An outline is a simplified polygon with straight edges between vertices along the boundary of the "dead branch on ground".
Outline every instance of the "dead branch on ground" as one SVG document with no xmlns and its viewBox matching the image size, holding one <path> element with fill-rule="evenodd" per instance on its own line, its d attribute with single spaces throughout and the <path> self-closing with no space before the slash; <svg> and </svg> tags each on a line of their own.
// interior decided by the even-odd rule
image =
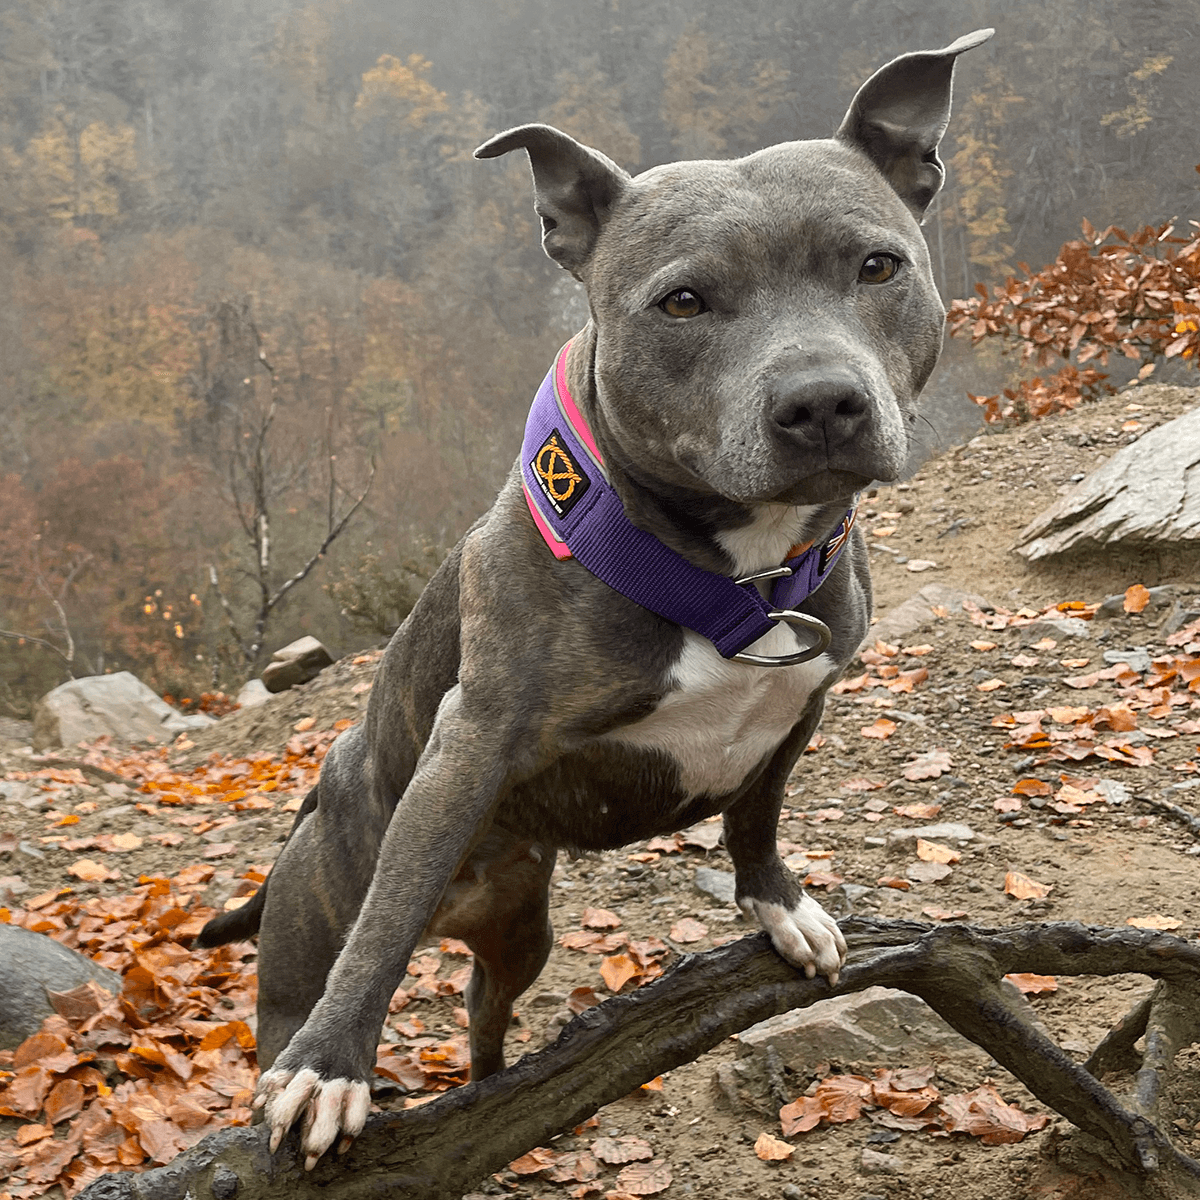
<svg viewBox="0 0 1200 1200">
<path fill-rule="evenodd" d="M 294 1130 L 274 1157 L 260 1128 L 220 1130 L 168 1165 L 145 1173 L 106 1175 L 81 1192 L 80 1200 L 260 1200 L 268 1198 L 361 1200 L 389 1193 L 410 1200 L 456 1200 L 488 1175 L 654 1077 L 694 1060 L 728 1036 L 771 1016 L 879 984 L 918 994 L 950 1024 L 1019 1078 L 1039 1100 L 1108 1144 L 1125 1167 L 1169 1181 L 1176 1195 L 1200 1194 L 1200 1164 L 1178 1151 L 1162 1128 L 1162 1082 L 1176 1052 L 1196 1038 L 1200 1009 L 1192 999 L 1200 982 L 1200 947 L 1162 932 L 1053 923 L 992 929 L 851 917 L 842 923 L 851 951 L 837 988 L 800 976 L 773 952 L 762 933 L 707 953 L 685 956 L 658 981 L 584 1012 L 548 1047 L 485 1081 L 456 1089 L 419 1108 L 376 1116 L 344 1158 L 325 1158 L 310 1175 L 302 1171 Z M 1087 1066 L 1078 1064 L 1026 1018 L 1001 985 L 1003 975 L 1017 971 L 1061 975 L 1145 974 L 1160 980 L 1155 992 L 1100 1044 Z M 1105 1088 L 1096 1075 L 1119 1066 L 1135 1068 L 1134 1093 L 1124 1101 Z M 1144 1035 L 1147 1048 L 1139 1058 L 1133 1044 Z"/>
</svg>

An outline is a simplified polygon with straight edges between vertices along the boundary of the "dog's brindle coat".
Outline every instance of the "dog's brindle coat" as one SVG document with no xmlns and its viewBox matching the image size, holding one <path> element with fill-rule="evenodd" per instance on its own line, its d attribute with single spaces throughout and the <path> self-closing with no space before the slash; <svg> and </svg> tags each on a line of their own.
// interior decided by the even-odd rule
<svg viewBox="0 0 1200 1200">
<path fill-rule="evenodd" d="M 335 741 L 268 880 L 251 903 L 210 923 L 198 941 L 208 946 L 261 931 L 259 970 L 259 1099 L 272 1130 L 272 1149 L 302 1111 L 308 1167 L 336 1140 L 345 1147 L 365 1122 L 376 1041 L 392 994 L 423 931 L 463 939 L 476 955 L 467 994 L 473 1079 L 500 1070 L 513 1001 L 541 971 L 551 946 L 547 893 L 557 850 L 608 850 L 721 813 L 740 906 L 759 920 L 789 962 L 835 981 L 846 950 L 840 931 L 779 860 L 774 836 L 786 778 L 818 724 L 827 687 L 855 653 L 869 622 L 870 586 L 864 542 L 857 530 L 831 577 L 802 607 L 832 630 L 829 651 L 804 665 L 773 669 L 724 660 L 706 640 L 626 600 L 573 561 L 557 561 L 536 531 L 514 468 L 493 507 L 452 551 L 387 649 L 363 721 Z M 703 568 L 736 576 L 776 566 L 794 544 L 831 535 L 857 489 L 897 477 L 906 460 L 917 398 L 940 352 L 943 316 L 917 220 L 943 181 L 936 148 L 948 122 L 953 60 L 991 34 L 980 31 L 941 51 L 906 55 L 883 68 L 859 91 L 835 139 L 783 144 L 732 162 L 678 162 L 631 178 L 602 155 L 545 126 L 523 126 L 485 143 L 478 157 L 528 150 L 546 252 L 586 285 L 593 318 L 569 351 L 568 384 L 593 432 L 630 519 Z M 782 624 L 752 647 L 760 655 L 795 652 L 796 635 Z"/>
</svg>

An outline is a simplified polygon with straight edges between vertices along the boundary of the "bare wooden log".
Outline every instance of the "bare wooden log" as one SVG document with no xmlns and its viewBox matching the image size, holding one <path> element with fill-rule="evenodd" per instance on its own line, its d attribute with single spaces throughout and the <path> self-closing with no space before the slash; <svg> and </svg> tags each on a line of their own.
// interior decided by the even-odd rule
<svg viewBox="0 0 1200 1200">
<path fill-rule="evenodd" d="M 695 1059 L 730 1035 L 770 1016 L 875 985 L 898 987 L 921 996 L 955 1027 L 1015 1073 L 1038 1097 L 1082 1128 L 1107 1140 L 1125 1164 L 1142 1171 L 1163 1170 L 1189 1187 L 1200 1177 L 1200 1165 L 1176 1151 L 1167 1136 L 1141 1113 L 1132 1111 L 1023 1018 L 998 986 L 1001 975 L 1018 970 L 1059 975 L 1141 973 L 1169 981 L 1179 996 L 1200 984 L 1200 946 L 1153 930 L 1089 928 L 1073 922 L 991 929 L 850 918 L 841 923 L 851 951 L 838 987 L 799 976 L 776 955 L 762 933 L 704 954 L 684 956 L 664 977 L 628 996 L 616 997 L 576 1018 L 553 1045 L 482 1082 L 465 1086 L 415 1109 L 376 1116 L 343 1159 L 324 1159 L 311 1174 L 302 1171 L 294 1131 L 274 1157 L 268 1154 L 261 1129 L 220 1130 L 167 1166 L 143 1173 L 105 1175 L 81 1193 L 81 1200 L 262 1200 L 315 1200 L 332 1192 L 348 1200 L 391 1194 L 410 1200 L 456 1200 L 487 1175 L 655 1076 Z M 1162 1070 L 1184 1025 L 1172 1024 L 1163 1010 L 1164 1037 L 1151 1067 Z"/>
</svg>

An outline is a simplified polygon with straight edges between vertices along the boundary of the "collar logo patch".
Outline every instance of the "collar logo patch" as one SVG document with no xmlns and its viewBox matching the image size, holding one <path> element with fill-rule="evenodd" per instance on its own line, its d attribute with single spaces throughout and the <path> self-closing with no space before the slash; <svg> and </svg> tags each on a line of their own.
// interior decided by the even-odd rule
<svg viewBox="0 0 1200 1200">
<path fill-rule="evenodd" d="M 554 428 L 536 454 L 531 464 L 535 476 L 543 494 L 560 517 L 565 517 L 584 495 L 590 486 L 590 479 L 569 453 L 559 430 Z"/>
</svg>

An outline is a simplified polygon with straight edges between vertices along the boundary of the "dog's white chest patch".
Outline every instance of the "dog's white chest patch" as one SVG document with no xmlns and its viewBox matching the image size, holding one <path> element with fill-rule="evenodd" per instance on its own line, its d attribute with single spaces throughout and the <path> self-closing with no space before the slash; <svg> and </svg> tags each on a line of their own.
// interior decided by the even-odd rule
<svg viewBox="0 0 1200 1200">
<path fill-rule="evenodd" d="M 651 715 L 606 736 L 622 744 L 667 753 L 678 765 L 681 786 L 688 799 L 703 795 L 721 796 L 737 788 L 753 768 L 778 747 L 797 722 L 810 696 L 835 668 L 826 655 L 793 667 L 765 668 L 723 659 L 709 640 L 686 630 L 683 651 L 669 675 L 671 689 Z M 755 653 L 773 656 L 797 652 L 798 641 L 789 627 L 778 626 L 747 649 Z"/>
</svg>

